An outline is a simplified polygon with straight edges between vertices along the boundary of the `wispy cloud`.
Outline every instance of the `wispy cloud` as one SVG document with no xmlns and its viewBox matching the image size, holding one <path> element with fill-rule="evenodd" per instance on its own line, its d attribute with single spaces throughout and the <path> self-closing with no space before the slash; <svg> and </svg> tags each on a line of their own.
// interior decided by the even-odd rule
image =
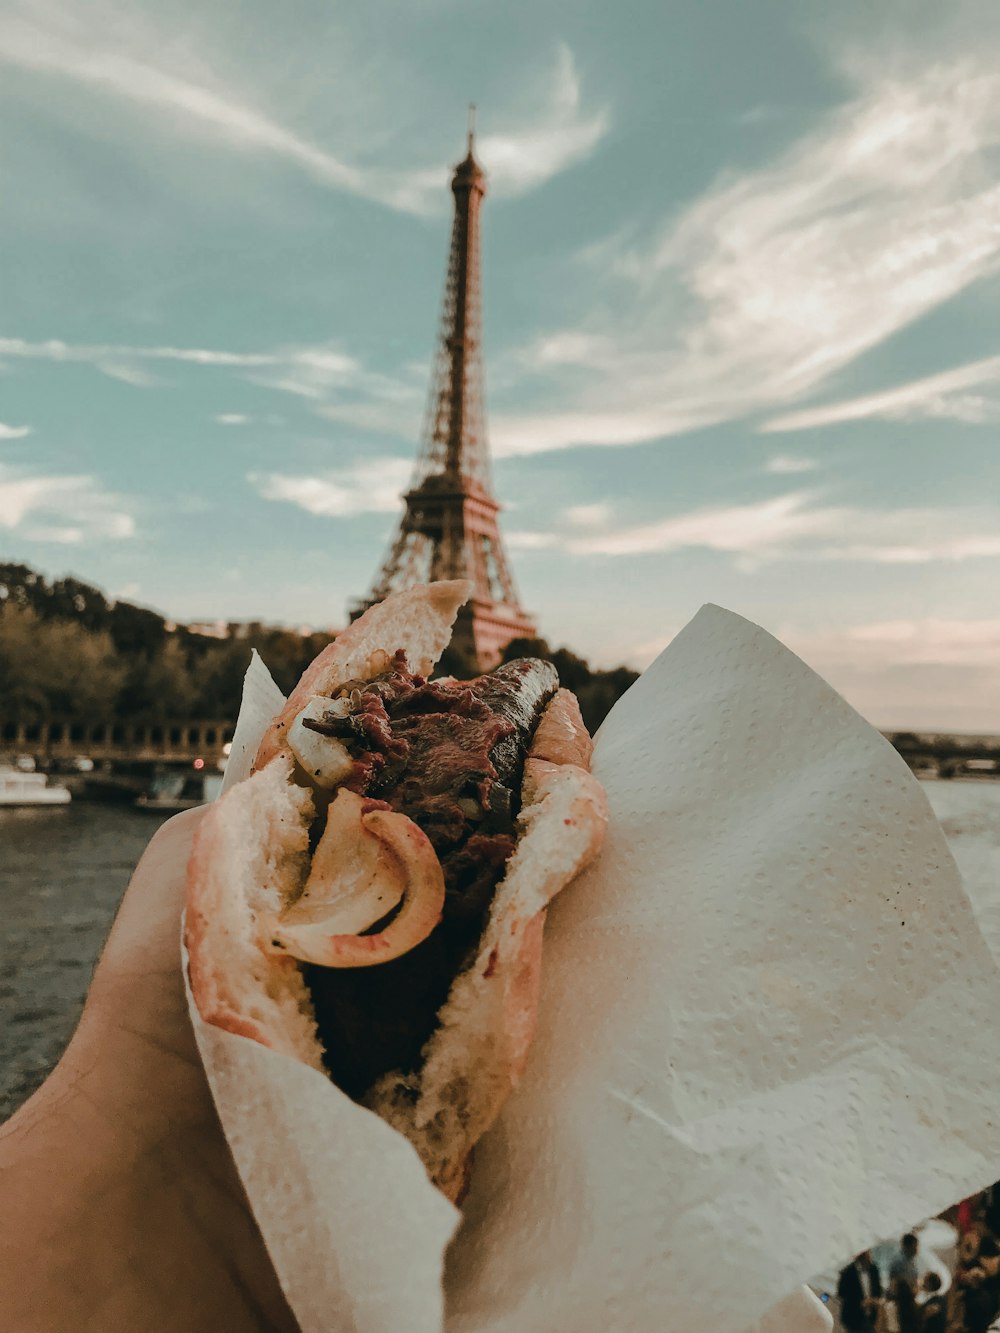
<svg viewBox="0 0 1000 1333">
<path fill-rule="evenodd" d="M 96 477 L 89 475 L 37 475 L 14 467 L 0 466 L 0 528 L 17 534 L 20 539 L 63 544 L 80 544 L 91 540 L 128 538 L 135 534 L 135 522 L 122 497 L 106 489 Z"/>
<path fill-rule="evenodd" d="M 19 338 L 0 338 L 0 357 L 35 359 L 68 363 L 91 363 L 104 370 L 107 364 L 120 360 L 127 363 L 137 360 L 171 361 L 208 366 L 255 367 L 279 364 L 280 356 L 275 353 L 246 353 L 214 349 L 94 344 L 68 344 L 58 339 L 31 341 Z"/>
<path fill-rule="evenodd" d="M 589 503 L 571 506 L 566 509 L 565 516 L 569 523 L 580 528 L 604 527 L 610 520 L 612 513 L 610 505 L 602 502 Z"/>
<path fill-rule="evenodd" d="M 388 377 L 366 376 L 364 381 L 357 384 L 355 395 L 316 407 L 317 414 L 325 419 L 358 427 L 366 431 L 413 441 L 420 429 L 421 415 L 426 394 L 426 386 L 392 380 Z"/>
<path fill-rule="evenodd" d="M 861 75 L 856 95 L 768 167 L 727 177 L 687 209 L 653 243 L 601 255 L 601 277 L 617 274 L 619 313 L 609 313 L 610 303 L 571 330 L 550 332 L 522 354 L 524 374 L 537 376 L 536 397 L 548 398 L 552 411 L 495 417 L 493 436 L 501 454 L 530 453 L 582 444 L 629 444 L 786 406 L 817 390 L 856 358 L 997 269 L 1000 258 L 1000 192 L 992 162 L 1000 143 L 1000 80 L 991 51 L 960 63 L 929 64 L 897 77 L 878 69 Z"/>
<path fill-rule="evenodd" d="M 914 664 L 964 665 L 989 663 L 1000 669 L 1000 619 L 963 619 L 930 617 L 921 619 L 904 619 L 871 623 L 852 627 L 846 636 L 853 645 L 864 645 L 897 661 Z"/>
<path fill-rule="evenodd" d="M 291 348 L 274 356 L 271 363 L 274 368 L 257 372 L 250 377 L 254 382 L 279 391 L 319 402 L 333 391 L 357 385 L 365 373 L 357 360 L 339 349 L 327 346 Z"/>
<path fill-rule="evenodd" d="M 791 621 L 771 627 L 781 640 L 825 677 L 877 726 L 899 729 L 972 729 L 995 713 L 995 678 L 1000 665 L 1000 619 L 925 618 L 856 624 L 817 633 Z M 668 645 L 676 630 L 666 630 L 653 638 L 640 639 L 622 651 L 626 660 L 643 669 Z M 942 689 L 942 671 L 950 683 L 960 682 L 960 688 Z"/>
<path fill-rule="evenodd" d="M 799 559 L 854 561 L 883 564 L 921 564 L 936 561 L 957 562 L 972 559 L 1000 559 L 1000 509 L 994 505 L 886 510 L 824 503 L 819 492 L 798 491 L 747 504 L 704 507 L 654 522 L 579 532 L 569 522 L 553 532 L 510 532 L 508 539 L 514 548 L 562 550 L 572 555 L 622 557 L 696 549 L 727 553 L 744 563 L 754 564 L 794 554 Z"/>
<path fill-rule="evenodd" d="M 984 359 L 887 390 L 849 400 L 779 415 L 767 421 L 761 429 L 769 433 L 812 429 L 828 425 L 873 418 L 904 420 L 949 419 L 975 424 L 1000 420 L 1000 396 L 973 395 L 963 392 L 976 386 L 1000 382 L 1000 356 Z"/>
<path fill-rule="evenodd" d="M 0 422 L 0 440 L 15 440 L 24 438 L 32 433 L 32 427 L 26 425 L 14 426 Z"/>
<path fill-rule="evenodd" d="M 928 618 L 863 623 L 817 634 L 804 632 L 792 623 L 777 629 L 785 641 L 808 660 L 826 666 L 845 665 L 872 670 L 894 666 L 990 666 L 1000 669 L 1000 619 Z M 674 630 L 637 642 L 626 652 L 629 660 L 645 667 L 667 646 L 675 634 Z"/>
<path fill-rule="evenodd" d="M 506 545 L 513 550 L 547 550 L 566 545 L 565 539 L 553 532 L 522 530 L 510 530 L 506 535 Z"/>
<path fill-rule="evenodd" d="M 58 339 L 33 341 L 17 338 L 0 338 L 0 358 L 50 361 L 59 364 L 90 364 L 97 370 L 138 386 L 161 383 L 146 370 L 150 363 L 175 364 L 234 371 L 252 383 L 309 401 L 318 415 L 369 431 L 413 440 L 418 432 L 426 393 L 427 366 L 419 364 L 405 365 L 398 377 L 368 370 L 359 360 L 333 345 L 295 346 L 259 352 L 194 347 L 88 344 L 70 344 Z M 213 418 L 217 423 L 232 426 L 246 424 L 252 419 L 244 413 L 218 413 Z"/>
<path fill-rule="evenodd" d="M 316 414 L 326 420 L 357 427 L 367 432 L 413 440 L 419 431 L 427 389 L 427 367 L 422 365 L 408 365 L 396 376 L 370 370 L 356 359 L 334 349 L 321 347 L 292 349 L 282 352 L 274 369 L 251 373 L 248 378 L 262 386 L 308 400 Z"/>
<path fill-rule="evenodd" d="M 876 725 L 889 729 L 944 730 L 995 730 L 997 673 L 1000 668 L 1000 620 L 932 617 L 865 623 L 816 631 L 792 620 L 772 626 L 779 638 L 825 677 Z"/>
<path fill-rule="evenodd" d="M 85 23 L 73 23 L 66 11 L 27 4 L 21 14 L 8 14 L 0 23 L 0 60 L 35 73 L 61 76 L 89 86 L 105 94 L 164 113 L 175 123 L 206 133 L 237 148 L 271 153 L 296 163 L 322 182 L 361 193 L 362 173 L 290 131 L 223 88 L 190 79 L 147 58 L 137 58 L 107 31 L 92 32 Z M 157 43 L 150 39 L 145 51 L 157 50 Z M 136 34 L 134 22 L 126 31 Z"/>
<path fill-rule="evenodd" d="M 19 10 L 0 19 L 0 61 L 38 75 L 61 78 L 158 115 L 165 124 L 244 153 L 274 158 L 296 167 L 317 182 L 411 213 L 440 212 L 446 205 L 447 165 L 440 160 L 419 168 L 391 169 L 364 162 L 369 145 L 353 139 L 334 150 L 318 141 L 318 136 L 293 128 L 225 82 L 185 49 L 183 40 L 132 11 L 127 22 L 87 22 L 85 14 L 23 0 Z M 558 44 L 554 60 L 534 82 L 538 93 L 529 84 L 521 101 L 497 112 L 498 128 L 482 137 L 479 152 L 497 194 L 518 194 L 535 187 L 590 153 L 608 128 L 607 110 L 585 111 L 572 52 L 565 44 Z M 334 64 L 329 77 L 335 84 L 344 77 Z"/>
<path fill-rule="evenodd" d="M 149 388 L 157 385 L 161 382 L 145 368 L 126 362 L 107 359 L 94 361 L 96 368 L 105 375 L 111 378 L 138 388 Z"/>
<path fill-rule="evenodd" d="M 805 632 L 793 623 L 777 627 L 777 631 L 787 643 L 812 662 L 822 661 L 826 666 L 847 665 L 871 670 L 891 666 L 1000 666 L 1000 620 L 930 617 L 884 621 L 850 625 L 839 631 Z"/>
<path fill-rule="evenodd" d="M 567 544 L 572 553 L 611 556 L 623 556 L 656 552 L 670 552 L 693 547 L 733 553 L 761 555 L 782 551 L 803 540 L 824 537 L 835 531 L 839 511 L 809 506 L 813 498 L 807 491 L 784 495 L 752 504 L 705 508 L 659 521 L 571 538 Z"/>
<path fill-rule="evenodd" d="M 607 132 L 611 115 L 606 107 L 589 114 L 584 108 L 580 82 L 572 51 L 565 43 L 559 43 L 554 67 L 546 72 L 540 105 L 528 117 L 522 127 L 486 134 L 477 143 L 477 152 L 489 174 L 491 188 L 501 194 L 520 194 L 543 183 L 575 163 L 588 157 Z"/>
<path fill-rule="evenodd" d="M 798 474 L 816 470 L 819 466 L 818 460 L 802 456 L 788 455 L 776 455 L 768 459 L 765 465 L 765 472 L 779 475 Z"/>
<path fill-rule="evenodd" d="M 410 478 L 413 466 L 412 460 L 392 457 L 380 457 L 360 461 L 347 467 L 310 475 L 297 475 L 277 473 L 250 473 L 247 478 L 263 498 L 292 503 L 312 514 L 327 517 L 346 517 L 366 513 L 390 513 L 399 510 L 401 494 Z"/>
<path fill-rule="evenodd" d="M 371 391 L 373 397 L 385 399 L 409 397 L 415 384 L 404 384 L 387 376 L 366 371 L 358 360 L 333 345 L 294 346 L 265 351 L 238 351 L 215 348 L 110 344 L 71 344 L 59 339 L 37 341 L 0 337 L 0 357 L 67 363 L 91 364 L 106 373 L 111 362 L 129 368 L 144 362 L 174 362 L 210 368 L 229 368 L 251 372 L 255 382 L 319 401 L 332 389 L 362 385 Z M 413 367 L 423 381 L 425 367 Z M 240 414 L 219 414 L 218 418 Z"/>
<path fill-rule="evenodd" d="M 126 347 L 120 344 L 80 343 L 64 343 L 59 339 L 48 339 L 40 343 L 32 343 L 19 337 L 0 337 L 0 356 L 23 357 L 29 360 L 52 361 L 86 361 L 98 367 L 119 357 L 124 360 L 185 361 L 194 365 L 237 365 L 241 367 L 276 364 L 277 356 L 272 352 L 222 352 L 200 347 Z"/>
</svg>

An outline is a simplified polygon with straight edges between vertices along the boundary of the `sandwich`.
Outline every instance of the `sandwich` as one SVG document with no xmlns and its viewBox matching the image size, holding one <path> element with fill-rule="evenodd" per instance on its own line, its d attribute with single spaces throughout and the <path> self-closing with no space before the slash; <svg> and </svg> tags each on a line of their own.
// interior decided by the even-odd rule
<svg viewBox="0 0 1000 1333">
<path fill-rule="evenodd" d="M 525 1068 L 539 999 L 543 930 L 548 902 L 599 853 L 607 821 L 604 792 L 590 771 L 591 743 L 574 696 L 560 685 L 550 662 L 519 658 L 473 680 L 429 679 L 472 585 L 457 579 L 405 590 L 372 607 L 315 659 L 263 736 L 251 776 L 216 801 L 199 826 L 189 865 L 185 930 L 191 992 L 203 1020 L 323 1071 L 348 1096 L 387 1120 L 413 1144 L 436 1187 L 456 1202 L 466 1191 L 475 1143 L 492 1125 Z"/>
</svg>

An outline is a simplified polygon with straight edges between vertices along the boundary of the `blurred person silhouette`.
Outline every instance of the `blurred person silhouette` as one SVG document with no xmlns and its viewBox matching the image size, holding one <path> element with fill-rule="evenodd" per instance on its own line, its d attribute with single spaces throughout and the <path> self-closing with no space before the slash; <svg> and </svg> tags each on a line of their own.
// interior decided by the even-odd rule
<svg viewBox="0 0 1000 1333">
<path fill-rule="evenodd" d="M 995 1236 L 1000 1234 L 1000 1182 L 996 1182 L 983 1194 L 983 1217 L 986 1225 L 991 1233 Z"/>
<path fill-rule="evenodd" d="M 916 1295 L 919 1284 L 919 1276 L 916 1258 L 919 1247 L 918 1238 L 912 1233 L 906 1233 L 901 1239 L 899 1252 L 890 1264 L 889 1274 L 888 1297 L 894 1304 L 899 1333 L 920 1333 L 920 1314 L 916 1302 Z"/>
<path fill-rule="evenodd" d="M 960 1235 L 964 1234 L 974 1223 L 976 1219 L 975 1215 L 980 1196 L 972 1195 L 960 1201 L 956 1209 L 956 1225 Z"/>
<path fill-rule="evenodd" d="M 837 1295 L 840 1302 L 840 1321 L 844 1329 L 852 1333 L 871 1333 L 875 1328 L 882 1295 L 881 1277 L 869 1251 L 864 1251 L 839 1273 Z"/>
<path fill-rule="evenodd" d="M 932 1270 L 924 1273 L 921 1282 L 921 1293 L 925 1298 L 920 1310 L 919 1333 L 947 1333 L 947 1300 L 941 1289 L 943 1285 L 940 1275 Z"/>
<path fill-rule="evenodd" d="M 962 1333 L 984 1333 L 996 1314 L 998 1306 L 997 1285 L 1000 1280 L 1000 1247 L 981 1222 L 974 1222 L 960 1239 L 955 1274 L 956 1306 L 961 1316 L 954 1323 Z"/>
<path fill-rule="evenodd" d="M 244 1333 L 294 1333 L 298 1326 L 286 1303 L 242 1189 L 211 1098 L 188 1015 L 180 961 L 180 921 L 186 866 L 193 834 L 204 810 L 194 810 L 171 819 L 155 834 L 133 876 L 97 967 L 79 1026 L 63 1058 L 43 1085 L 0 1131 L 0 1170 L 4 1183 L 5 1243 L 0 1249 L 0 1283 L 5 1311 L 0 1327 L 15 1333 L 108 1333 L 112 1330 L 153 1330 L 157 1333 L 206 1333 L 234 1329 Z"/>
</svg>

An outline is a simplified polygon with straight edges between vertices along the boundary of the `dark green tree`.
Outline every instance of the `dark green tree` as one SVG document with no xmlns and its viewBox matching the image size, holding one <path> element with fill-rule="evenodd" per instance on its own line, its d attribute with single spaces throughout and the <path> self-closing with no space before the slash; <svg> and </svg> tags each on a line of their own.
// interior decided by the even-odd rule
<svg viewBox="0 0 1000 1333">
<path fill-rule="evenodd" d="M 5 716 L 35 721 L 54 716 L 92 722 L 113 717 L 117 695 L 126 671 L 107 632 L 94 633 L 67 619 L 44 621 L 34 609 L 6 605 L 0 615 L 0 710 Z"/>
</svg>

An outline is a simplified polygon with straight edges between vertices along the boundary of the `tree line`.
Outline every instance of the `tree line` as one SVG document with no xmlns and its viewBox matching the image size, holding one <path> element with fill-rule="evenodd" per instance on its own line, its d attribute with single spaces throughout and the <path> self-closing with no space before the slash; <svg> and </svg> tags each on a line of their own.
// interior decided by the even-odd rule
<svg viewBox="0 0 1000 1333">
<path fill-rule="evenodd" d="M 31 723 L 54 719 L 89 722 L 119 720 L 139 724 L 185 719 L 232 720 L 238 708 L 244 674 L 253 648 L 259 652 L 280 688 L 288 693 L 306 666 L 331 639 L 328 633 L 307 634 L 257 623 L 228 625 L 225 638 L 217 638 L 168 621 L 157 613 L 124 600 L 109 600 L 99 588 L 72 577 L 50 581 L 26 564 L 0 563 L 0 718 Z M 578 694 L 585 719 L 592 731 L 638 674 L 625 668 L 598 672 L 566 648 L 552 649 L 544 639 L 520 639 L 509 644 L 503 660 L 519 656 L 542 656 L 556 664 L 562 684 Z M 466 663 L 447 658 L 441 667 L 459 676 L 471 674 Z"/>
<path fill-rule="evenodd" d="M 170 622 L 157 613 L 124 600 L 109 600 L 100 589 L 72 577 L 51 581 L 24 564 L 0 564 L 0 716 L 33 723 L 51 718 L 86 721 L 119 720 L 144 724 L 176 719 L 231 720 L 235 715 L 251 650 L 256 647 L 280 687 L 288 692 L 311 659 L 330 641 L 329 633 L 308 634 L 257 624 L 230 624 L 225 638 L 216 638 Z"/>
</svg>

